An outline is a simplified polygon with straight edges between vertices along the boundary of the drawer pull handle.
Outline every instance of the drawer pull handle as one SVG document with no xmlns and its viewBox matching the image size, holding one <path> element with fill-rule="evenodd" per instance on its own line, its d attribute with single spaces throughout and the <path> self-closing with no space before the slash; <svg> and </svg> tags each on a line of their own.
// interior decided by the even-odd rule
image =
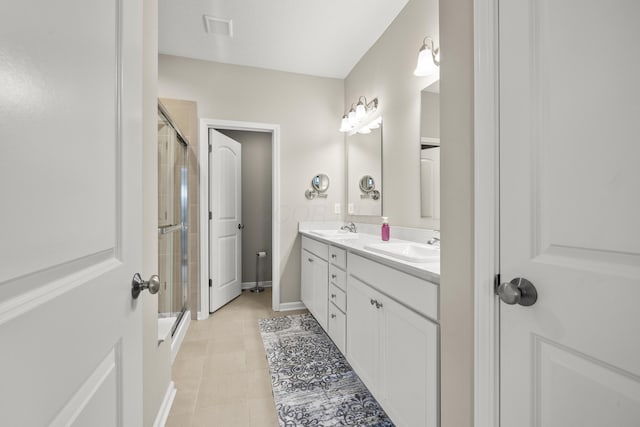
<svg viewBox="0 0 640 427">
<path fill-rule="evenodd" d="M 335 314 L 331 314 L 331 318 L 336 318 L 336 315 Z"/>
<path fill-rule="evenodd" d="M 313 262 L 314 260 L 312 258 L 308 258 L 309 263 L 310 262 Z"/>
</svg>

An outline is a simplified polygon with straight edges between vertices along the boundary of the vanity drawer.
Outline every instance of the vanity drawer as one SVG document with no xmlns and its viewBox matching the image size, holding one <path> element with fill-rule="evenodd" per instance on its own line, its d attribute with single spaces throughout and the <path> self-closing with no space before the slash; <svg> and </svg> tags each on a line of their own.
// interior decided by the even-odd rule
<svg viewBox="0 0 640 427">
<path fill-rule="evenodd" d="M 338 309 L 333 304 L 329 304 L 328 333 L 330 337 L 342 353 L 346 354 L 346 315 Z"/>
<path fill-rule="evenodd" d="M 346 256 L 346 250 L 337 247 L 331 246 L 329 248 L 329 257 L 330 257 L 329 261 L 333 264 L 339 267 L 344 270 L 346 270 L 346 263 L 347 265 Z"/>
<path fill-rule="evenodd" d="M 302 249 L 306 250 L 324 260 L 328 260 L 328 245 L 317 241 L 302 235 Z"/>
<path fill-rule="evenodd" d="M 346 312 L 346 293 L 338 287 L 336 287 L 333 283 L 329 285 L 329 300 L 339 308 L 342 312 Z"/>
<path fill-rule="evenodd" d="M 340 269 L 334 265 L 330 263 L 329 270 L 329 277 L 331 282 L 344 291 L 346 291 L 346 272 Z"/>
</svg>

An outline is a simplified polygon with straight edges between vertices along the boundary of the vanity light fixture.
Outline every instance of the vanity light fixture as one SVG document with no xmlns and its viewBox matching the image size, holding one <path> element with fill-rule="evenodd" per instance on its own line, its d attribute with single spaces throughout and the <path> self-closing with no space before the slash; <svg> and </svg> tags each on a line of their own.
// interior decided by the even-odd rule
<svg viewBox="0 0 640 427">
<path fill-rule="evenodd" d="M 350 110 L 342 118 L 341 124 L 339 132 L 359 133 L 363 134 L 370 133 L 372 128 L 373 129 L 380 127 L 381 120 L 377 113 L 378 103 L 378 99 L 376 98 L 368 102 L 365 96 L 360 96 L 356 105 L 352 104 Z"/>
<path fill-rule="evenodd" d="M 433 39 L 428 36 L 424 38 L 423 43 L 419 51 L 417 65 L 414 71 L 415 76 L 423 77 L 432 75 L 437 73 L 440 62 L 440 51 L 439 47 L 435 47 Z"/>
</svg>

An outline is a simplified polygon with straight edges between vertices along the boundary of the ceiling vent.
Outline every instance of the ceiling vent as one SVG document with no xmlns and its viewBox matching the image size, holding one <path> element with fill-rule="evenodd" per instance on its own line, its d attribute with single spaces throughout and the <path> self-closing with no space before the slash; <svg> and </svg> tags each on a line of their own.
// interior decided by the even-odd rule
<svg viewBox="0 0 640 427">
<path fill-rule="evenodd" d="M 206 15 L 203 15 L 204 19 L 206 32 L 210 34 L 233 37 L 233 25 L 231 19 L 224 19 Z"/>
</svg>

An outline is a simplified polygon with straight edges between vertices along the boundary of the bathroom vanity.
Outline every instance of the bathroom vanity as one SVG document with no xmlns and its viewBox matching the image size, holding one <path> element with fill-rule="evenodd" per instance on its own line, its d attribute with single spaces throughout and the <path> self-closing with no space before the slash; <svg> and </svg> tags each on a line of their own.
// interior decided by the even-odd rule
<svg viewBox="0 0 640 427">
<path fill-rule="evenodd" d="M 343 234 L 300 229 L 302 240 L 302 301 L 322 326 L 396 425 L 436 427 L 439 423 L 439 258 L 431 258 L 424 262 L 413 262 L 371 251 L 368 247 L 376 248 L 380 241 L 379 235 L 360 233 Z M 392 239 L 390 243 L 403 244 L 398 239 Z"/>
</svg>

